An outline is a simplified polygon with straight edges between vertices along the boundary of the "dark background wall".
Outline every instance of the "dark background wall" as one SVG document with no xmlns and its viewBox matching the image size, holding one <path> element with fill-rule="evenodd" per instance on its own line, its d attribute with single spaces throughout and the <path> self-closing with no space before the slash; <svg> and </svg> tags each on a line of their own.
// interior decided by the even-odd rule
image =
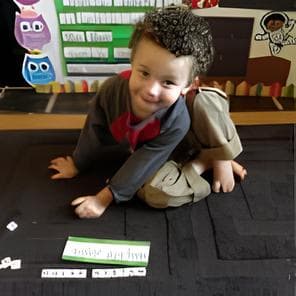
<svg viewBox="0 0 296 296">
<path fill-rule="evenodd" d="M 11 0 L 0 0 L 0 40 L 1 44 L 0 49 L 0 86 L 19 86 L 26 85 L 21 73 L 22 64 L 24 56 L 25 51 L 16 41 L 14 35 L 14 29 L 15 13 L 18 9 L 17 5 Z"/>
</svg>

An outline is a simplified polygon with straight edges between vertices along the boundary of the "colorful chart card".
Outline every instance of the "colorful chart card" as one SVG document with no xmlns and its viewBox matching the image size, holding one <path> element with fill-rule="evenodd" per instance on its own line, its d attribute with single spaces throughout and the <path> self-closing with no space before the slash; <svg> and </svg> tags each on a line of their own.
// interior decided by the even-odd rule
<svg viewBox="0 0 296 296">
<path fill-rule="evenodd" d="M 146 241 L 137 241 L 115 240 L 111 240 L 90 238 L 69 236 L 63 252 L 62 259 L 66 260 L 92 263 L 113 264 L 117 265 L 140 266 L 146 267 L 148 263 L 150 247 L 150 242 Z"/>
</svg>

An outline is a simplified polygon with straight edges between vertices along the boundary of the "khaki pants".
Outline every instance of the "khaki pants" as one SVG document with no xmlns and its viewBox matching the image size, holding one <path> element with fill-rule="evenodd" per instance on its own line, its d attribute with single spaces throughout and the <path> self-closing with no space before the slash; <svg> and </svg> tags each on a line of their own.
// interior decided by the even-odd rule
<svg viewBox="0 0 296 296">
<path fill-rule="evenodd" d="M 149 206 L 157 208 L 176 207 L 180 206 L 186 203 L 196 202 L 208 195 L 211 191 L 210 186 L 207 181 L 206 181 L 196 173 L 190 164 L 181 167 L 175 161 L 168 161 L 159 169 L 157 173 L 140 188 L 137 193 L 138 197 L 148 204 Z"/>
<path fill-rule="evenodd" d="M 220 91 L 210 88 L 201 88 L 195 96 L 189 96 L 186 101 L 191 118 L 191 127 L 187 137 L 191 137 L 190 142 L 198 152 L 197 158 L 204 160 L 233 160 L 242 150 L 241 142 L 229 114 L 229 108 L 227 99 L 218 93 Z M 209 183 L 195 172 L 190 163 L 185 164 L 184 166 L 173 161 L 168 161 L 138 190 L 137 195 L 149 205 L 156 208 L 175 207 L 180 206 L 186 203 L 199 201 L 209 195 L 211 191 Z M 181 153 L 186 153 L 186 151 L 181 151 Z"/>
</svg>

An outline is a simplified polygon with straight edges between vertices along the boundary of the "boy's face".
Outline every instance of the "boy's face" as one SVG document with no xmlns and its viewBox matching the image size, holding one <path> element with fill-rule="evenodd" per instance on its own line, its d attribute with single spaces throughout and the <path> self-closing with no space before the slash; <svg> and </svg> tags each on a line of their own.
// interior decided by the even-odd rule
<svg viewBox="0 0 296 296">
<path fill-rule="evenodd" d="M 191 58 L 183 56 L 177 57 L 151 40 L 146 38 L 143 38 L 138 45 L 132 61 L 132 71 L 129 83 L 129 87 L 131 96 L 132 112 L 138 117 L 142 119 L 147 118 L 155 112 L 165 107 L 168 107 L 174 103 L 178 98 L 187 85 L 189 80 L 189 76 L 192 65 Z"/>
</svg>

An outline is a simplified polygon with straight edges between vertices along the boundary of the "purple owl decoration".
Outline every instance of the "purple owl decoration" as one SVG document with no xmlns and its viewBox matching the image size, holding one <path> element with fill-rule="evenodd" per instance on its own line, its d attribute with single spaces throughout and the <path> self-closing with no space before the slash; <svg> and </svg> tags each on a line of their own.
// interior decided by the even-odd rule
<svg viewBox="0 0 296 296">
<path fill-rule="evenodd" d="M 51 35 L 48 27 L 42 15 L 38 15 L 35 11 L 31 10 L 22 10 L 20 14 L 16 11 L 15 26 L 15 36 L 18 43 L 23 47 L 29 50 L 33 50 L 36 49 L 41 50 L 45 44 L 49 43 L 51 39 Z"/>
<path fill-rule="evenodd" d="M 20 4 L 25 5 L 32 5 L 37 3 L 41 0 L 14 0 Z"/>
</svg>

